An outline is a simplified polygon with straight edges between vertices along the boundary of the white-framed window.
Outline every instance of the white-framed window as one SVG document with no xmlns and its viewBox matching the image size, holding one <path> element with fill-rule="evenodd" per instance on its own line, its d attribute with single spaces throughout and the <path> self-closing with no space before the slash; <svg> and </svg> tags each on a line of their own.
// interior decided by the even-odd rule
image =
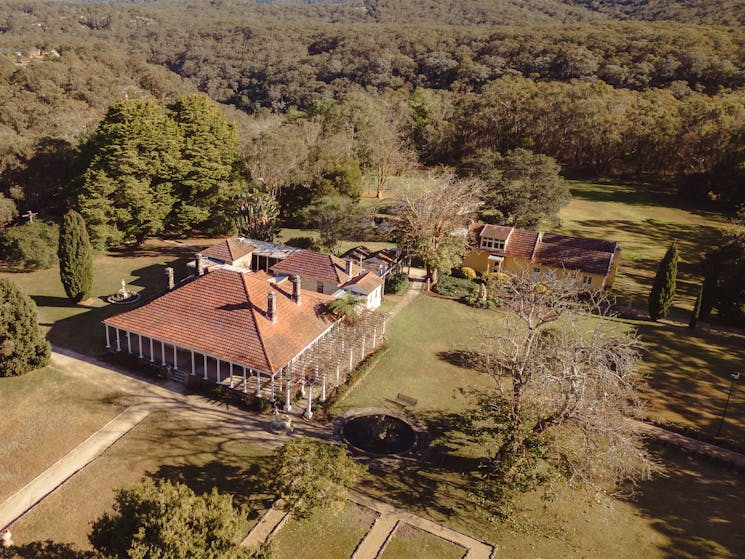
<svg viewBox="0 0 745 559">
<path fill-rule="evenodd" d="M 582 279 L 582 285 L 585 286 L 591 286 L 592 282 L 592 277 L 590 276 L 583 276 Z"/>
<path fill-rule="evenodd" d="M 505 240 L 500 240 L 488 238 L 482 238 L 481 243 L 481 247 L 490 249 L 503 250 L 505 246 Z"/>
</svg>

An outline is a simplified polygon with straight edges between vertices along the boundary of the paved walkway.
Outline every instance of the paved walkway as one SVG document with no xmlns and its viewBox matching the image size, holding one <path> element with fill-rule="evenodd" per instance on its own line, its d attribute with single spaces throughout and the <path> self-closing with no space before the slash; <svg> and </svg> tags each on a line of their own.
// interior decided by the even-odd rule
<svg viewBox="0 0 745 559">
<path fill-rule="evenodd" d="M 277 502 L 262 517 L 241 543 L 242 546 L 248 547 L 254 549 L 259 547 L 284 526 L 291 515 L 277 507 Z"/>
<path fill-rule="evenodd" d="M 390 318 L 394 317 L 418 295 L 426 289 L 426 270 L 419 268 L 411 268 L 408 275 L 410 281 L 409 286 L 402 298 L 391 310 L 388 314 Z"/>
<path fill-rule="evenodd" d="M 76 473 L 94 460 L 102 453 L 147 417 L 150 413 L 150 409 L 145 406 L 131 406 L 109 422 L 83 442 L 3 502 L 0 506 L 0 526 L 8 526 L 24 514 Z"/>
<path fill-rule="evenodd" d="M 745 455 L 731 450 L 727 449 L 702 441 L 647 423 L 639 421 L 635 421 L 638 429 L 648 436 L 659 440 L 666 444 L 677 447 L 692 453 L 710 457 L 725 463 L 731 464 L 741 469 L 745 469 Z"/>
<path fill-rule="evenodd" d="M 491 545 L 406 511 L 353 491 L 349 491 L 349 500 L 357 504 L 377 511 L 381 515 L 371 530 L 362 541 L 352 557 L 356 559 L 375 559 L 380 555 L 399 523 L 405 523 L 461 546 L 467 550 L 466 559 L 490 559 L 495 552 L 495 548 Z"/>
<path fill-rule="evenodd" d="M 466 551 L 465 559 L 492 559 L 496 549 L 491 545 L 391 505 L 350 490 L 348 500 L 358 505 L 374 510 L 378 515 L 373 525 L 358 545 L 350 559 L 377 559 L 381 554 L 401 523 L 407 524 L 463 547 Z M 289 515 L 281 510 L 276 504 L 264 515 L 243 541 L 241 545 L 257 548 L 283 527 L 284 523 L 289 519 Z"/>
</svg>

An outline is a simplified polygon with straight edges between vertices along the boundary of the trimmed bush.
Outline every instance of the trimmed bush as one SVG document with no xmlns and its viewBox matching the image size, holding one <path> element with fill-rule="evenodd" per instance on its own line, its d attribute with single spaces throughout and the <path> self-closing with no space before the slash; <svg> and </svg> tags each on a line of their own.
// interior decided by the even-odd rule
<svg viewBox="0 0 745 559">
<path fill-rule="evenodd" d="M 460 268 L 460 273 L 462 278 L 470 280 L 475 280 L 477 276 L 477 275 L 474 269 L 470 267 L 464 266 Z"/>
<path fill-rule="evenodd" d="M 401 273 L 401 274 L 390 275 L 386 280 L 385 285 L 385 293 L 390 294 L 396 295 L 405 292 L 408 288 L 409 284 L 409 280 L 406 274 Z"/>
<path fill-rule="evenodd" d="M 477 284 L 473 280 L 457 278 L 449 275 L 441 275 L 437 283 L 433 286 L 432 290 L 436 293 L 440 295 L 459 298 L 463 298 L 476 293 L 478 288 Z"/>
</svg>

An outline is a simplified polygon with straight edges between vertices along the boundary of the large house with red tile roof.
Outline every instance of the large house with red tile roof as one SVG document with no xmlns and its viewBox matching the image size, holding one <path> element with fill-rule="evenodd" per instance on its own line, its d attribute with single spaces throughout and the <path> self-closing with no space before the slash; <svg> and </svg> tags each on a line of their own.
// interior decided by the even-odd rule
<svg viewBox="0 0 745 559">
<path fill-rule="evenodd" d="M 173 379 L 184 380 L 191 375 L 275 401 L 275 396 L 284 400 L 286 410 L 290 409 L 295 392 L 308 386 L 311 393 L 313 383 L 320 387 L 319 397 L 324 400 L 327 390 L 340 383 L 349 371 L 382 341 L 384 327 L 363 332 L 360 349 L 358 340 L 344 342 L 339 321 L 325 312 L 324 306 L 333 296 L 302 288 L 300 277 L 273 277 L 262 271 L 254 272 L 223 267 L 202 268 L 202 272 L 175 288 L 172 279 L 172 270 L 167 269 L 168 289 L 162 295 L 104 321 L 107 347 L 110 351 L 125 351 L 147 361 L 170 367 Z M 329 362 L 319 368 L 319 354 Z"/>
<path fill-rule="evenodd" d="M 505 226 L 477 224 L 469 229 L 469 249 L 464 259 L 464 265 L 484 274 L 493 272 L 514 273 L 528 269 L 536 273 L 547 273 L 559 276 L 569 274 L 577 275 L 583 286 L 589 290 L 610 289 L 614 283 L 620 255 L 620 248 L 617 242 L 531 231 Z"/>
</svg>

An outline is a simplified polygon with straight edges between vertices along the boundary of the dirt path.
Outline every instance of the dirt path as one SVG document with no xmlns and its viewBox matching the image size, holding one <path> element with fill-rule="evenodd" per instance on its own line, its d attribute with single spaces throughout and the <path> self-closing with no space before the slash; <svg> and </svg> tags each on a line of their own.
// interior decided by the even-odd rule
<svg viewBox="0 0 745 559">
<path fill-rule="evenodd" d="M 407 290 L 400 301 L 393 307 L 389 313 L 389 318 L 393 318 L 417 296 L 425 289 L 426 283 L 426 271 L 419 268 L 411 268 L 408 275 L 410 282 Z"/>
</svg>

